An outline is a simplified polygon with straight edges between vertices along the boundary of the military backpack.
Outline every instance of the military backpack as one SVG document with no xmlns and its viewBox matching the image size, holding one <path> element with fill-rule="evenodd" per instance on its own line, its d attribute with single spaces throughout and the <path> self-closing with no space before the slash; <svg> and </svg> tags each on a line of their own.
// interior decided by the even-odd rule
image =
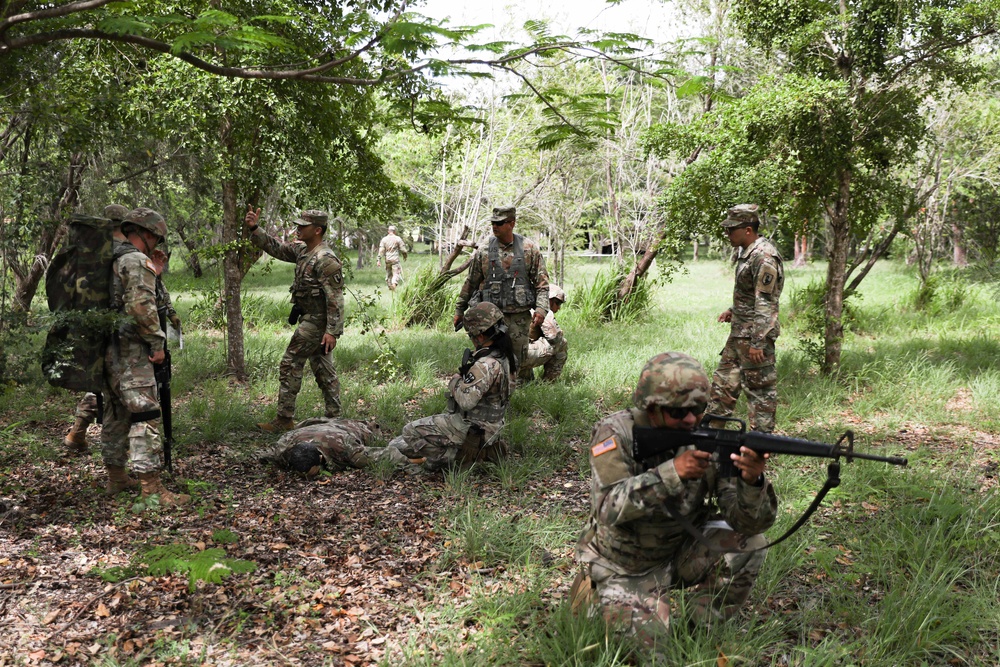
<svg viewBox="0 0 1000 667">
<path fill-rule="evenodd" d="M 68 222 L 68 232 L 63 246 L 51 261 L 46 273 L 46 292 L 48 304 L 54 320 L 49 330 L 41 358 L 42 370 L 49 383 L 55 386 L 78 391 L 100 391 L 103 383 L 105 351 L 120 314 L 111 305 L 112 264 L 117 256 L 113 234 L 121 223 L 97 217 L 74 214 Z"/>
</svg>

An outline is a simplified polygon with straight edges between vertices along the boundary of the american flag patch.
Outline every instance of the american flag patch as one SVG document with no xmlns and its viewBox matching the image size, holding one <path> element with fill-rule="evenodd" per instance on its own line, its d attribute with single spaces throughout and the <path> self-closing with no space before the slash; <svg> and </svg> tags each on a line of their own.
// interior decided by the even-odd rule
<svg viewBox="0 0 1000 667">
<path fill-rule="evenodd" d="M 147 259 L 146 261 L 146 265 L 148 269 L 152 272 L 156 273 L 156 269 L 154 264 L 152 260 L 151 259 Z"/>
<path fill-rule="evenodd" d="M 617 443 L 614 437 L 612 437 L 592 447 L 591 450 L 593 456 L 598 456 L 604 454 L 617 448 Z"/>
</svg>

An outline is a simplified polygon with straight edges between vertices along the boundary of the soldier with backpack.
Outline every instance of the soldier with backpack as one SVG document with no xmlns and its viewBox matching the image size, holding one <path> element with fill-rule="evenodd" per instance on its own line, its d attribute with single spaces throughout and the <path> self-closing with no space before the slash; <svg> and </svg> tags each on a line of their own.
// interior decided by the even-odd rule
<svg viewBox="0 0 1000 667">
<path fill-rule="evenodd" d="M 182 505 L 190 502 L 190 495 L 172 493 L 163 487 L 160 476 L 163 465 L 163 443 L 159 428 L 161 414 L 153 366 L 164 361 L 166 337 L 160 326 L 156 297 L 157 265 L 151 257 L 158 246 L 164 241 L 168 230 L 161 214 L 147 208 L 137 208 L 126 216 L 121 228 L 125 241 L 115 247 L 112 268 L 111 307 L 125 317 L 112 335 L 105 357 L 105 412 L 102 433 L 102 455 L 108 474 L 107 493 L 113 494 L 141 485 L 143 499 L 157 494 L 162 505 Z M 139 483 L 129 477 L 125 467 L 128 462 L 139 478 Z"/>
</svg>

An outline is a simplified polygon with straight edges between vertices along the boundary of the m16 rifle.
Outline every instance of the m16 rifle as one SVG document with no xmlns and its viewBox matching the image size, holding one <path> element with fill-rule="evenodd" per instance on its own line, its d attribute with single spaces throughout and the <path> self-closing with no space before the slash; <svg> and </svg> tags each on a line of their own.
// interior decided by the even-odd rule
<svg viewBox="0 0 1000 667">
<path fill-rule="evenodd" d="M 682 447 L 693 446 L 699 450 L 716 454 L 720 476 L 724 478 L 737 477 L 740 473 L 731 459 L 731 454 L 739 454 L 741 447 L 746 447 L 760 454 L 777 454 L 832 459 L 827 469 L 827 480 L 808 509 L 786 533 L 763 548 L 767 548 L 785 540 L 803 525 L 819 506 L 827 493 L 840 484 L 840 457 L 849 462 L 855 459 L 878 461 L 905 467 L 908 463 L 906 458 L 881 456 L 855 452 L 853 431 L 848 430 L 833 445 L 826 443 L 747 430 L 744 420 L 707 414 L 697 429 L 691 431 L 633 426 L 633 458 L 640 463 L 664 454 L 675 453 Z M 668 504 L 666 510 L 695 539 L 713 549 L 703 534 Z M 739 429 L 715 428 L 707 425 L 719 421 L 739 425 Z"/>
<path fill-rule="evenodd" d="M 154 364 L 154 375 L 158 391 L 162 420 L 164 439 L 163 451 L 165 468 L 172 474 L 172 448 L 174 440 L 172 426 L 171 391 L 171 379 L 172 375 L 171 354 L 169 347 L 164 343 L 164 350 L 165 355 L 162 363 Z M 167 329 L 167 308 L 162 306 L 157 308 L 161 328 L 165 333 Z"/>
</svg>

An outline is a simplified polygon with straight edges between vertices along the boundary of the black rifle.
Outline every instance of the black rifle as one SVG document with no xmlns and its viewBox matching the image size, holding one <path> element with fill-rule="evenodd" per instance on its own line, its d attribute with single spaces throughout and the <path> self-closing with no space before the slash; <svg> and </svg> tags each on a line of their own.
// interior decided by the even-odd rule
<svg viewBox="0 0 1000 667">
<path fill-rule="evenodd" d="M 463 355 L 462 361 L 459 368 L 459 374 L 463 377 L 467 374 L 475 362 L 474 353 L 470 348 L 465 348 Z"/>
<path fill-rule="evenodd" d="M 807 510 L 786 533 L 761 549 L 768 548 L 786 540 L 805 523 L 829 491 L 840 484 L 840 458 L 844 457 L 849 463 L 854 459 L 881 461 L 894 465 L 907 466 L 907 459 L 899 457 L 886 457 L 855 452 L 853 431 L 848 430 L 832 445 L 825 443 L 746 430 L 746 424 L 742 420 L 708 414 L 697 429 L 690 431 L 633 426 L 633 456 L 636 461 L 643 462 L 654 456 L 675 452 L 681 447 L 694 446 L 701 451 L 716 453 L 721 477 L 733 477 L 740 474 L 729 455 L 740 452 L 740 447 L 747 447 L 760 454 L 768 453 L 831 459 L 827 472 L 827 480 Z M 699 542 L 714 551 L 718 551 L 699 530 L 674 508 L 667 504 L 665 508 L 672 518 Z M 739 424 L 739 430 L 714 428 L 707 425 L 715 420 Z"/>
<path fill-rule="evenodd" d="M 164 456 L 164 464 L 168 472 L 172 474 L 172 446 L 174 441 L 172 427 L 171 394 L 170 386 L 172 373 L 171 354 L 165 340 L 164 347 L 165 356 L 163 362 L 154 365 L 154 375 L 158 391 L 163 426 L 164 442 L 163 452 Z M 165 335 L 167 330 L 167 316 L 165 307 L 160 307 L 158 312 L 161 328 Z"/>
</svg>

